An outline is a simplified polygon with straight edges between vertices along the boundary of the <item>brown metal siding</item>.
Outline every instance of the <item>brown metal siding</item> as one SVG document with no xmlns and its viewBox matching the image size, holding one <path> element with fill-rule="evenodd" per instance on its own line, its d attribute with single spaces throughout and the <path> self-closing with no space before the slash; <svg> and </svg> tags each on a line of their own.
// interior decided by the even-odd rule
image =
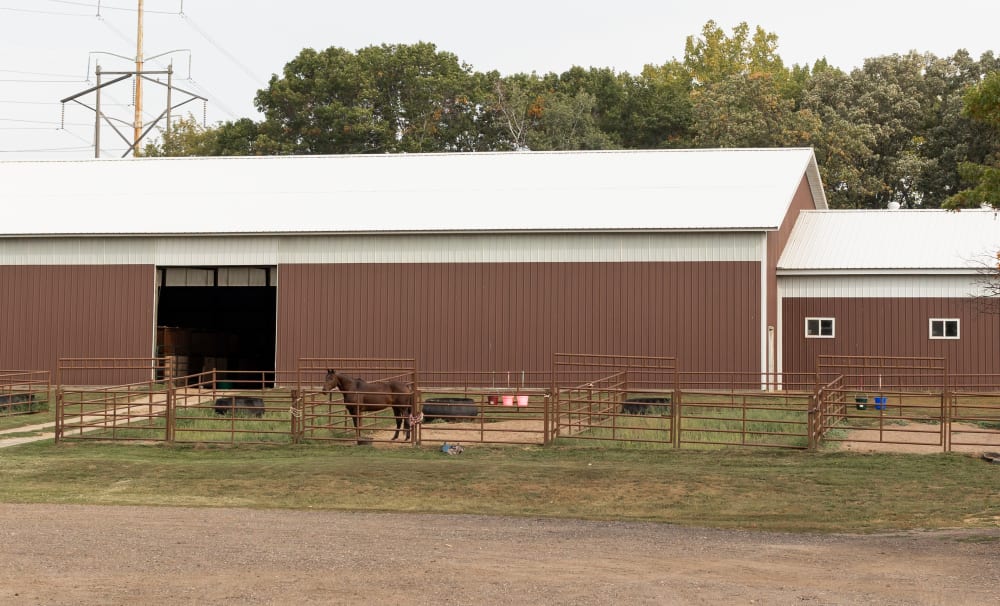
<svg viewBox="0 0 1000 606">
<path fill-rule="evenodd" d="M 667 356 L 676 355 L 683 370 L 759 370 L 760 264 L 751 262 L 668 263 L 324 264 L 279 266 L 277 370 L 294 370 L 298 357 L 415 357 L 420 368 L 430 370 L 542 370 L 550 368 L 552 352 L 586 352 Z"/>
<path fill-rule="evenodd" d="M 808 372 L 814 369 L 816 356 L 820 354 L 947 357 L 950 373 L 1000 373 L 1000 352 L 996 346 L 1000 341 L 1000 315 L 981 312 L 973 300 L 948 298 L 895 299 L 889 298 L 792 298 L 783 300 L 783 364 L 785 372 Z M 806 339 L 804 335 L 804 321 L 806 317 L 835 317 L 835 339 Z M 929 318 L 958 318 L 960 322 L 960 340 L 930 339 L 928 325 Z"/>
<path fill-rule="evenodd" d="M 0 266 L 0 368 L 56 371 L 59 357 L 126 357 L 147 358 L 152 355 L 153 299 L 153 265 L 109 265 L 105 266 Z"/>
<path fill-rule="evenodd" d="M 768 295 L 767 304 L 767 326 L 777 326 L 777 283 L 776 268 L 781 255 L 790 237 L 792 230 L 799 215 L 802 210 L 816 210 L 816 205 L 807 178 L 803 176 L 784 219 L 776 232 L 767 232 L 767 291 Z"/>
</svg>

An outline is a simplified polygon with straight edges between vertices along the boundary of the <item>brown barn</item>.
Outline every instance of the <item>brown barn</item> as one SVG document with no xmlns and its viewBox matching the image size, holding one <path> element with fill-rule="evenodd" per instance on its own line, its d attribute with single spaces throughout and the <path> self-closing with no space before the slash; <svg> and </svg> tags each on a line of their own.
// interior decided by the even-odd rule
<svg viewBox="0 0 1000 606">
<path fill-rule="evenodd" d="M 0 368 L 53 369 L 59 357 L 143 357 L 172 353 L 192 367 L 289 371 L 300 357 L 412 357 L 426 370 L 546 370 L 555 351 L 677 356 L 682 370 L 762 372 L 779 368 L 777 263 L 800 211 L 827 209 L 815 158 L 810 149 L 699 150 L 156 159 L 0 163 L 0 188 L 6 209 L 0 230 Z M 792 316 L 796 297 L 786 297 L 783 313 Z"/>
</svg>

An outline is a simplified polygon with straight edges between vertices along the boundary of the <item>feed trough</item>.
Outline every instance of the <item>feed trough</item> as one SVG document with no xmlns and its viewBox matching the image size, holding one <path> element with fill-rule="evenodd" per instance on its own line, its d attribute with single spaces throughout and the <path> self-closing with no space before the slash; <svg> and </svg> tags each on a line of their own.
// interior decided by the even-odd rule
<svg viewBox="0 0 1000 606">
<path fill-rule="evenodd" d="M 672 399 L 668 396 L 645 396 L 643 397 L 631 397 L 626 399 L 622 405 L 622 413 L 634 415 L 665 414 L 669 414 L 669 406 Z"/>
<path fill-rule="evenodd" d="M 479 410 L 473 399 L 464 397 L 440 397 L 426 399 L 422 406 L 422 411 L 425 421 L 432 421 L 438 419 L 449 421 L 459 421 L 470 418 L 476 418 L 479 414 Z"/>
</svg>

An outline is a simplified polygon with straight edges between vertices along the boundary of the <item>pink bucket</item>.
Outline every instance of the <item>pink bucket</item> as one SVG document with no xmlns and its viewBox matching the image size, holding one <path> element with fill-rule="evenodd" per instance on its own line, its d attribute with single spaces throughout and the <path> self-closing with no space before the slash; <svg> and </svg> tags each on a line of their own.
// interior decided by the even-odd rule
<svg viewBox="0 0 1000 606">
<path fill-rule="evenodd" d="M 527 395 L 517 395 L 517 403 L 518 407 L 524 407 L 528 406 L 528 402 L 529 396 Z"/>
<path fill-rule="evenodd" d="M 502 397 L 502 401 L 504 406 L 513 406 L 513 395 L 503 395 Z"/>
</svg>

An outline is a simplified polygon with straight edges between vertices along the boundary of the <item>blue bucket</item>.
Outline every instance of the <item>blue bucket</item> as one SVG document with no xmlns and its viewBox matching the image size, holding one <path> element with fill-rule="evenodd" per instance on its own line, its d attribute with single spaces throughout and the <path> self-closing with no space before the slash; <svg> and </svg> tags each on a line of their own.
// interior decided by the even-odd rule
<svg viewBox="0 0 1000 606">
<path fill-rule="evenodd" d="M 883 396 L 875 396 L 875 410 L 887 410 L 887 398 Z"/>
</svg>

